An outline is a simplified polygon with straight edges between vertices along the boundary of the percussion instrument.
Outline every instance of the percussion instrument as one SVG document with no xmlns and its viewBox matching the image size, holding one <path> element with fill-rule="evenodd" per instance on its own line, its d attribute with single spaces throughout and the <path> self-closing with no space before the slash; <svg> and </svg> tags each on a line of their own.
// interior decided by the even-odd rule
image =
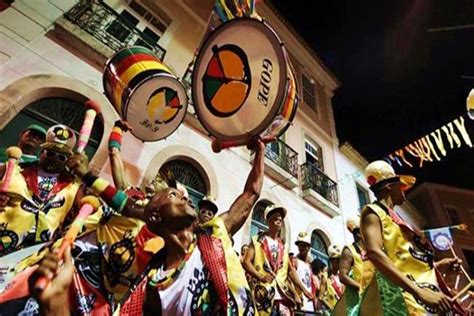
<svg viewBox="0 0 474 316">
<path fill-rule="evenodd" d="M 46 245 L 47 242 L 35 245 L 16 251 L 7 255 L 1 258 L 0 263 L 0 292 L 2 292 L 8 284 L 12 281 L 15 276 L 17 271 L 15 269 L 18 264 L 26 258 L 32 255 L 37 253 L 40 249 Z"/>
<path fill-rule="evenodd" d="M 166 66 L 147 48 L 135 46 L 117 51 L 106 63 L 103 78 L 104 93 L 122 118 L 130 124 L 133 128 L 131 132 L 134 136 L 143 141 L 156 141 L 167 137 L 175 131 L 185 118 L 188 100 L 185 88 Z"/>
<path fill-rule="evenodd" d="M 298 102 L 298 92 L 297 81 L 293 71 L 284 45 L 272 29 L 266 22 L 250 18 L 239 18 L 220 25 L 204 42 L 198 55 L 194 67 L 192 86 L 193 101 L 198 118 L 205 129 L 222 144 L 219 148 L 243 145 L 250 139 L 256 137 L 278 137 L 289 127 L 296 113 Z"/>
</svg>

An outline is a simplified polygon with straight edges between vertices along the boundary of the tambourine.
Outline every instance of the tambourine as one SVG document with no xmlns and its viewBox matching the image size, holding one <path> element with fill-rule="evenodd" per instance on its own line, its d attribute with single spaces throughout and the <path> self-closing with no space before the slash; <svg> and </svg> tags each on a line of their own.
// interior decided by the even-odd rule
<svg viewBox="0 0 474 316">
<path fill-rule="evenodd" d="M 214 139 L 213 150 L 245 145 L 251 139 L 257 137 L 267 138 L 280 136 L 290 125 L 296 113 L 298 102 L 298 90 L 296 78 L 292 70 L 286 50 L 282 42 L 273 30 L 266 22 L 250 18 L 239 18 L 223 24 L 210 34 L 202 46 L 195 63 L 192 84 L 193 100 L 197 116 L 203 126 Z"/>
<path fill-rule="evenodd" d="M 167 137 L 177 129 L 184 119 L 187 110 L 188 100 L 185 88 L 166 66 L 148 49 L 140 46 L 135 46 L 120 50 L 107 61 L 103 76 L 103 83 L 105 94 L 122 118 L 130 124 L 133 128 L 131 132 L 134 136 L 143 141 L 156 141 Z"/>
</svg>

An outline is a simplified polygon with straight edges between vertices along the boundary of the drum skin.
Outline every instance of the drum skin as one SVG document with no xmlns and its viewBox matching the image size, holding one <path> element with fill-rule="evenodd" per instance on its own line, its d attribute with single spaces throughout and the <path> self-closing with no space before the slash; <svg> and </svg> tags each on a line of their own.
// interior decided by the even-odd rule
<svg viewBox="0 0 474 316">
<path fill-rule="evenodd" d="M 193 101 L 198 118 L 206 130 L 215 138 L 222 141 L 238 141 L 261 135 L 280 136 L 290 124 L 295 115 L 297 107 L 297 86 L 284 45 L 275 33 L 264 21 L 248 18 L 239 18 L 223 24 L 210 34 L 202 46 L 195 63 L 192 83 Z"/>
<path fill-rule="evenodd" d="M 186 113 L 188 100 L 186 92 L 183 86 L 167 67 L 148 49 L 140 46 L 134 46 L 117 52 L 107 61 L 103 76 L 103 83 L 105 94 L 122 118 L 133 127 L 132 134 L 142 141 L 156 141 L 167 137 L 177 129 L 184 119 Z"/>
</svg>

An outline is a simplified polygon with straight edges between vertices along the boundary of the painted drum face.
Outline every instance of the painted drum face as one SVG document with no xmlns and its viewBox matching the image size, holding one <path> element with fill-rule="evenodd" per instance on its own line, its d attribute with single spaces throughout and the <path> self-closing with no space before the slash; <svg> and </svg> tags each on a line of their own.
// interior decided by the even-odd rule
<svg viewBox="0 0 474 316">
<path fill-rule="evenodd" d="M 132 134 L 142 141 L 155 141 L 165 138 L 174 132 L 184 119 L 186 113 L 188 100 L 184 87 L 165 65 L 147 48 L 135 46 L 121 50 L 115 54 L 107 61 L 103 77 L 103 83 L 106 96 L 114 106 L 121 117 L 133 127 Z"/>
<path fill-rule="evenodd" d="M 207 38 L 198 55 L 194 68 L 192 88 L 194 104 L 198 118 L 207 131 L 213 136 L 221 140 L 238 140 L 262 134 L 277 118 L 282 121 L 274 124 L 286 126 L 289 119 L 293 117 L 296 109 L 296 83 L 288 65 L 288 59 L 283 44 L 274 32 L 266 23 L 255 19 L 242 18 L 230 21 L 220 26 Z M 272 133 L 280 134 L 285 128 L 274 128 Z M 290 97 L 291 101 L 285 102 Z"/>
</svg>

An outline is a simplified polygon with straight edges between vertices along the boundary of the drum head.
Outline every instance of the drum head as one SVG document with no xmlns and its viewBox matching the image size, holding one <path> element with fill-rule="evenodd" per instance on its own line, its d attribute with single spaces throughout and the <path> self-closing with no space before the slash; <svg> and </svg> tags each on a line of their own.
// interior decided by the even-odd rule
<svg viewBox="0 0 474 316">
<path fill-rule="evenodd" d="M 287 56 L 281 41 L 270 27 L 263 22 L 253 19 L 239 18 L 226 23 L 217 28 L 207 39 L 198 55 L 194 69 L 192 86 L 194 106 L 198 117 L 201 123 L 210 134 L 221 140 L 235 140 L 258 135 L 268 127 L 281 109 L 284 96 L 287 76 Z"/>
<path fill-rule="evenodd" d="M 133 128 L 131 132 L 134 136 L 143 141 L 157 141 L 167 137 L 177 129 L 184 119 L 187 111 L 188 98 L 185 90 L 181 83 L 174 77 L 164 73 L 159 73 L 142 80 L 130 94 L 130 97 L 124 109 L 125 119 Z"/>
</svg>

